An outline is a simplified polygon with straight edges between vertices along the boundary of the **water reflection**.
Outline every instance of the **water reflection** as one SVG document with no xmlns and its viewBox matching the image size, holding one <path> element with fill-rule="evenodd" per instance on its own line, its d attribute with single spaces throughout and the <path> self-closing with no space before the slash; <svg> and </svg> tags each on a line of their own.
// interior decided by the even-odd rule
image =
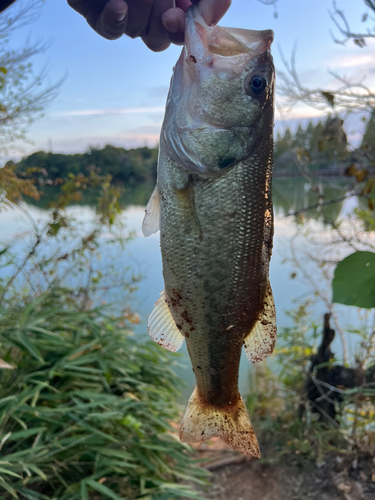
<svg viewBox="0 0 375 500">
<path fill-rule="evenodd" d="M 99 252 L 102 258 L 95 263 L 96 268 L 104 270 L 109 261 L 113 262 L 127 280 L 131 274 L 143 275 L 138 288 L 132 295 L 115 287 L 110 287 L 97 294 L 97 301 L 111 303 L 120 311 L 128 302 L 140 315 L 141 321 L 134 329 L 139 338 L 146 334 L 147 319 L 164 286 L 161 269 L 161 260 L 158 234 L 145 239 L 141 233 L 141 225 L 144 214 L 144 209 L 154 186 L 149 184 L 133 186 L 125 186 L 121 202 L 127 230 L 135 230 L 136 236 L 124 250 L 115 245 L 108 246 L 108 235 L 102 234 Z M 317 195 L 304 178 L 275 178 L 273 187 L 275 215 L 275 227 L 274 250 L 270 268 L 270 278 L 274 294 L 279 328 L 289 325 L 290 320 L 286 314 L 295 304 L 296 299 L 311 294 L 311 288 L 302 280 L 289 278 L 295 269 L 290 261 L 286 261 L 291 251 L 290 242 L 301 229 L 296 219 L 287 215 L 292 211 L 297 211 L 317 202 Z M 344 202 L 326 206 L 323 211 L 313 210 L 307 213 L 306 217 L 310 219 L 304 230 L 321 235 L 329 234 L 330 228 L 324 224 L 327 220 L 336 221 L 345 208 Z M 18 232 L 23 232 L 24 238 L 19 247 L 20 252 L 27 239 L 27 222 L 16 210 L 1 214 L 0 227 L 1 241 L 4 242 Z M 69 215 L 75 215 L 87 230 L 95 214 L 95 202 L 97 193 L 91 191 L 86 193 L 80 206 L 68 207 Z M 338 198 L 345 195 L 350 187 L 347 179 L 330 179 L 314 179 L 318 191 L 327 199 Z M 37 203 L 27 206 L 34 219 L 45 219 L 49 201 L 56 193 L 50 190 L 49 199 L 47 195 Z M 188 368 L 178 368 L 179 373 L 187 382 L 186 396 L 190 393 L 194 378 L 187 357 L 186 347 L 182 351 L 181 363 Z M 248 363 L 245 357 L 241 364 L 241 384 L 244 390 L 247 384 Z M 317 320 L 324 314 L 325 308 L 321 302 L 314 305 L 314 314 Z M 341 310 L 348 323 L 355 321 L 348 307 Z M 306 243 L 303 238 L 295 240 L 296 249 L 302 251 Z M 333 348 L 336 353 L 341 351 L 338 338 Z M 75 280 L 71 277 L 68 285 L 76 285 Z M 315 252 L 320 250 L 316 247 Z"/>
<path fill-rule="evenodd" d="M 273 199 L 275 212 L 286 215 L 317 203 L 320 195 L 325 200 L 337 199 L 343 196 L 353 188 L 353 182 L 350 178 L 340 177 L 324 177 L 312 179 L 313 188 L 306 178 L 298 177 L 276 177 L 273 182 Z M 118 185 L 121 193 L 120 205 L 124 210 L 130 206 L 145 206 L 154 188 L 154 184 L 148 183 L 140 184 Z M 342 209 L 342 202 L 326 206 L 323 213 L 319 210 L 310 210 L 306 215 L 307 217 L 322 220 L 336 220 Z M 34 206 L 45 210 L 49 208 L 50 201 L 56 199 L 58 194 L 58 188 L 45 186 L 43 195 L 39 201 L 29 200 L 27 201 Z M 88 189 L 84 194 L 83 199 L 77 204 L 94 207 L 96 204 L 98 193 L 95 189 Z"/>
</svg>

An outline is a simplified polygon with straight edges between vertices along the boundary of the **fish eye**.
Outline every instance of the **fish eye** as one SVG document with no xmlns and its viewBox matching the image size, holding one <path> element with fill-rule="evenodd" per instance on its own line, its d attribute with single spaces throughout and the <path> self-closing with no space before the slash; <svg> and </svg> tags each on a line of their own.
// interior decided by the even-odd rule
<svg viewBox="0 0 375 500">
<path fill-rule="evenodd" d="M 251 79 L 248 85 L 249 85 L 249 89 L 253 95 L 258 95 L 262 94 L 267 85 L 267 81 L 266 80 L 263 76 L 259 75 L 254 75 Z"/>
</svg>

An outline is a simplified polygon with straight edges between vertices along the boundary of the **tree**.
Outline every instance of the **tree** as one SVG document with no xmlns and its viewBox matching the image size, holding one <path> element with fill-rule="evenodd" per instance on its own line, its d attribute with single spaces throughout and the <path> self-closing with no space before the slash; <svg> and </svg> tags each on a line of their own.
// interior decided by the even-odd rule
<svg viewBox="0 0 375 500">
<path fill-rule="evenodd" d="M 8 44 L 14 31 L 32 22 L 39 13 L 44 0 L 34 0 L 26 1 L 20 0 L 15 6 L 8 10 L 0 16 L 0 154 L 7 154 L 10 150 L 10 145 L 16 141 L 26 139 L 26 135 L 29 125 L 41 116 L 43 111 L 52 101 L 61 82 L 54 85 L 44 85 L 45 71 L 37 74 L 33 71 L 32 61 L 34 56 L 43 52 L 46 47 L 41 40 L 31 43 L 20 49 L 10 49 Z"/>
<path fill-rule="evenodd" d="M 337 82 L 336 89 L 312 89 L 302 83 L 298 75 L 295 58 L 295 54 L 293 52 L 290 63 L 283 56 L 283 62 L 287 72 L 279 72 L 279 77 L 282 83 L 279 87 L 282 95 L 285 107 L 292 109 L 299 101 L 321 111 L 329 111 L 333 110 L 337 113 L 343 112 L 360 111 L 370 114 L 375 106 L 375 93 L 361 81 L 352 83 L 349 78 L 341 76 L 334 72 L 330 72 Z M 340 10 L 334 0 L 331 16 L 332 20 L 342 36 L 341 40 L 333 35 L 335 43 L 345 44 L 351 40 L 359 47 L 366 48 L 366 40 L 375 38 L 375 28 L 372 23 L 375 19 L 375 0 L 364 0 L 365 8 L 362 18 L 363 22 L 367 29 L 360 33 L 353 32 L 344 12 Z M 276 3 L 259 0 L 263 3 L 271 4 Z"/>
<path fill-rule="evenodd" d="M 321 140 L 323 135 L 324 127 L 321 121 L 320 120 L 316 126 L 315 126 L 311 132 L 310 143 L 310 151 L 315 152 L 319 150 L 319 144 Z"/>
<path fill-rule="evenodd" d="M 368 161 L 374 163 L 375 161 L 375 109 L 373 109 L 370 118 L 367 123 L 364 135 L 361 144 L 361 148 L 365 153 L 367 157 Z"/>
<path fill-rule="evenodd" d="M 372 414 L 367 413 L 362 404 L 364 394 L 372 383 L 368 383 L 363 376 L 367 368 L 372 374 L 375 370 L 374 361 L 375 331 L 370 309 L 375 312 L 374 263 L 374 250 L 373 236 L 369 231 L 375 229 L 375 175 L 373 170 L 375 155 L 371 156 L 375 146 L 375 92 L 363 84 L 363 80 L 353 83 L 347 78 L 333 72 L 337 85 L 330 89 L 312 88 L 302 82 L 298 73 L 293 52 L 290 63 L 283 57 L 286 71 L 279 73 L 280 91 L 283 104 L 290 110 L 300 102 L 319 110 L 330 113 L 324 124 L 320 122 L 315 128 L 310 127 L 310 149 L 319 151 L 341 160 L 349 159 L 348 148 L 350 153 L 350 163 L 346 169 L 346 175 L 352 179 L 348 181 L 344 195 L 325 199 L 325 193 L 320 186 L 320 181 L 311 175 L 311 161 L 308 154 L 295 157 L 307 182 L 308 190 L 316 195 L 316 202 L 292 213 L 300 224 L 291 244 L 291 258 L 296 270 L 293 277 L 299 276 L 309 284 L 312 294 L 324 304 L 334 323 L 342 345 L 342 356 L 345 366 L 351 361 L 355 363 L 355 369 L 362 377 L 358 391 L 346 396 L 348 407 L 352 406 L 353 425 L 350 430 L 352 437 L 361 426 L 365 433 L 373 421 Z M 366 50 L 367 40 L 375 38 L 375 0 L 364 0 L 365 10 L 362 20 L 367 29 L 360 33 L 352 31 L 344 12 L 339 9 L 334 1 L 331 17 L 341 37 L 333 36 L 334 42 L 344 44 L 351 41 L 361 49 Z M 368 309 L 368 324 L 364 321 L 354 332 L 361 337 L 355 348 L 355 355 L 349 351 L 344 330 L 341 326 L 336 303 L 355 306 Z M 364 118 L 370 116 L 360 148 L 349 148 L 343 125 L 347 116 L 354 111 L 362 114 Z M 338 218 L 333 218 L 328 207 L 335 207 L 349 198 L 353 198 L 354 210 L 339 214 Z M 310 214 L 316 219 L 318 214 L 327 226 L 324 231 L 317 232 L 313 225 L 305 224 Z M 370 388 L 367 400 L 370 413 L 374 410 L 375 391 Z M 320 392 L 319 399 L 326 398 L 318 379 L 314 383 Z M 336 384 L 327 384 L 327 380 L 321 384 L 335 391 Z M 322 250 L 320 255 L 316 250 L 318 245 Z M 293 338 L 292 349 L 297 344 Z M 300 138 L 302 138 L 302 130 L 298 130 Z M 297 376 L 301 379 L 301 369 Z M 289 340 L 284 334 L 283 340 Z"/>
<path fill-rule="evenodd" d="M 373 111 L 375 107 L 375 94 L 373 90 L 364 84 L 362 80 L 354 84 L 347 78 L 331 72 L 338 83 L 335 89 L 310 88 L 302 83 L 297 72 L 294 52 L 289 63 L 283 56 L 283 62 L 287 71 L 279 72 L 279 79 L 281 83 L 279 89 L 284 106 L 290 110 L 300 102 L 319 110 L 334 113 L 325 123 L 322 133 L 323 139 L 316 134 L 314 138 L 319 150 L 327 150 L 333 158 L 340 160 L 347 159 L 348 144 L 346 135 L 343 127 L 345 118 L 352 112 L 360 112 L 371 117 L 368 124 L 366 141 L 358 148 L 351 148 L 350 155 L 353 163 L 347 170 L 347 175 L 353 177 L 356 187 L 348 192 L 346 197 L 358 197 L 366 201 L 368 206 L 367 210 L 357 211 L 357 216 L 360 216 L 366 228 L 373 227 L 373 223 L 367 224 L 375 219 L 374 205 L 375 193 L 375 177 L 373 172 L 367 168 L 369 162 L 374 161 L 369 155 L 368 138 L 372 127 Z M 333 11 L 330 16 L 343 38 L 333 37 L 335 43 L 345 44 L 349 41 L 353 41 L 360 48 L 365 49 L 367 40 L 375 38 L 375 28 L 372 23 L 375 19 L 375 0 L 364 0 L 365 8 L 362 19 L 367 29 L 360 33 L 354 32 L 350 29 L 350 24 L 346 17 L 344 12 L 339 9 L 333 0 Z M 314 185 L 311 178 L 307 175 L 306 177 L 317 196 L 319 205 L 329 203 L 320 192 L 318 186 Z M 306 174 L 308 165 L 300 165 Z M 271 4 L 276 3 L 260 0 L 262 3 Z M 344 240 L 347 236 L 341 235 Z M 332 203 L 338 201 L 333 199 Z M 306 212 L 310 209 L 306 207 Z"/>
<path fill-rule="evenodd" d="M 285 132 L 283 138 L 281 138 L 281 136 L 278 132 L 277 138 L 275 144 L 275 158 L 279 157 L 283 154 L 290 150 L 293 141 L 293 137 L 289 127 L 288 127 Z"/>
<path fill-rule="evenodd" d="M 308 145 L 306 141 L 306 132 L 302 127 L 300 123 L 295 134 L 293 143 L 293 147 L 304 148 L 305 150 L 308 146 Z"/>
</svg>

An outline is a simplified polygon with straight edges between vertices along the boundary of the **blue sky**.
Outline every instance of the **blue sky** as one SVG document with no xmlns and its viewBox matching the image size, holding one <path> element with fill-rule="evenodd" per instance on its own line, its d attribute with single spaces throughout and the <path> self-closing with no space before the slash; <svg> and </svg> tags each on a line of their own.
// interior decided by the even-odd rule
<svg viewBox="0 0 375 500">
<path fill-rule="evenodd" d="M 23 154 L 42 149 L 68 153 L 85 151 L 90 145 L 101 146 L 108 143 L 124 147 L 153 146 L 157 143 L 172 69 L 182 48 L 172 46 L 165 52 L 155 54 L 147 49 L 140 40 L 134 40 L 124 37 L 116 41 L 105 41 L 89 28 L 85 20 L 69 7 L 65 0 L 45 0 L 40 16 L 34 23 L 14 33 L 11 40 L 12 46 L 21 46 L 26 39 L 42 39 L 49 43 L 44 54 L 35 57 L 34 67 L 37 72 L 48 66 L 48 81 L 56 82 L 64 78 L 59 94 L 42 119 L 33 124 L 28 135 L 34 144 L 23 146 Z M 274 7 L 264 5 L 255 0 L 233 0 L 232 6 L 220 24 L 226 26 L 254 29 L 273 29 L 275 33 L 273 52 L 277 69 L 283 69 L 279 48 L 288 59 L 297 41 L 297 65 L 301 81 L 308 86 L 323 88 L 335 85 L 327 70 L 331 69 L 356 81 L 366 76 L 365 82 L 375 90 L 375 42 L 363 50 L 349 41 L 345 46 L 334 44 L 330 30 L 338 34 L 329 15 L 332 5 L 330 0 L 278 0 L 276 19 Z M 365 8 L 363 0 L 337 0 L 338 7 L 344 10 L 354 29 L 364 29 L 361 20 Z M 290 114 L 287 121 L 282 121 L 280 115 L 276 116 L 277 129 L 282 129 L 291 123 L 319 115 L 315 110 L 301 104 Z M 347 130 L 351 134 L 356 130 Z"/>
</svg>

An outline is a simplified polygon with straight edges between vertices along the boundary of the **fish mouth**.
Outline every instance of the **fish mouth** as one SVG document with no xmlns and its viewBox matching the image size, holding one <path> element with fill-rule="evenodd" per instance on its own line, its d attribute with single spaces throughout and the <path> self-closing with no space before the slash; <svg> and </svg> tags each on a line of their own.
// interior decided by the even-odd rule
<svg viewBox="0 0 375 500">
<path fill-rule="evenodd" d="M 231 59 L 230 65 L 233 66 L 233 58 L 245 59 L 248 60 L 261 54 L 269 50 L 274 38 L 274 34 L 272 30 L 265 30 L 261 31 L 231 28 L 226 28 L 218 26 L 211 27 L 207 25 L 198 10 L 196 6 L 192 6 L 187 13 L 187 17 L 185 37 L 186 50 L 193 63 L 198 62 L 212 64 L 213 60 L 222 59 Z M 222 66 L 225 61 L 220 61 Z"/>
<path fill-rule="evenodd" d="M 193 82 L 199 81 L 201 76 L 213 73 L 227 79 L 231 79 L 243 71 L 244 67 L 253 59 L 269 51 L 274 38 L 273 30 L 265 30 L 261 31 L 211 26 L 207 25 L 196 5 L 192 5 L 188 10 L 186 15 L 185 44 L 180 57 L 176 65 L 170 92 L 169 99 L 178 101 L 185 90 L 189 88 Z"/>
</svg>

